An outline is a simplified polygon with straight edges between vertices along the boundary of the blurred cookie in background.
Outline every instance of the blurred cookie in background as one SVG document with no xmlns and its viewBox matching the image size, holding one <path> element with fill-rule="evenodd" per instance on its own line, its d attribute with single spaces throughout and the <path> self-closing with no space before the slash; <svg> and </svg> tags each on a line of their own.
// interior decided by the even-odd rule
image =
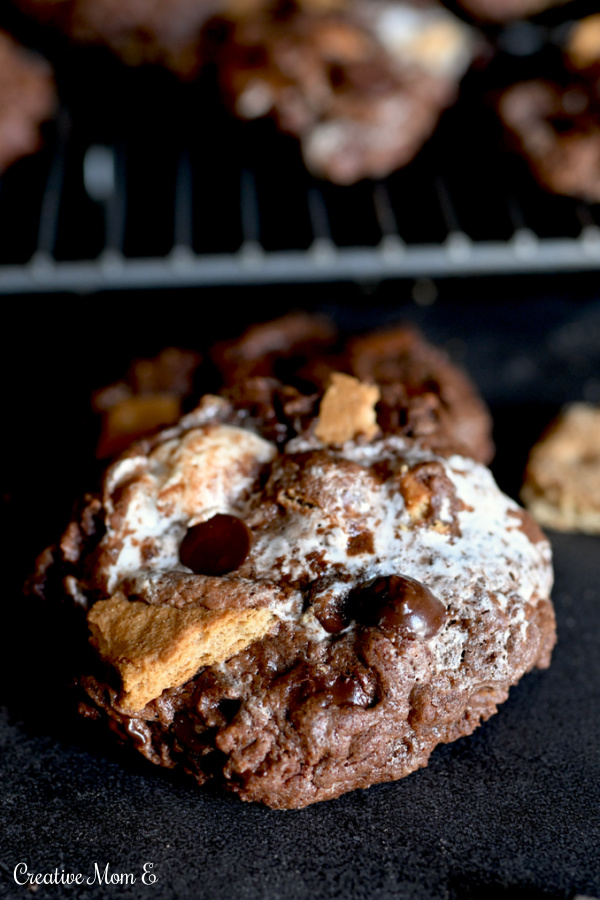
<svg viewBox="0 0 600 900">
<path fill-rule="evenodd" d="M 351 337 L 339 333 L 329 318 L 298 311 L 249 327 L 237 339 L 219 342 L 206 350 L 206 354 L 171 347 L 152 358 L 135 360 L 124 378 L 95 392 L 91 404 L 102 420 L 97 456 L 105 459 L 123 451 L 133 440 L 176 421 L 182 413 L 193 408 L 204 392 L 225 389 L 230 402 L 242 403 L 252 416 L 273 424 L 276 433 L 270 438 L 277 441 L 290 438 L 299 421 L 313 414 L 317 396 L 325 391 L 334 371 L 353 376 L 380 388 L 376 419 L 383 433 L 419 439 L 424 445 L 442 454 L 458 452 L 487 464 L 494 454 L 489 411 L 467 376 L 439 349 L 430 344 L 413 326 L 401 325 L 387 330 Z"/>
<path fill-rule="evenodd" d="M 497 101 L 497 112 L 506 129 L 511 146 L 526 158 L 532 173 L 540 185 L 548 191 L 592 203 L 600 203 L 600 15 L 592 15 L 572 23 L 557 34 L 559 48 L 563 57 L 552 68 L 546 65 L 538 78 L 512 85 L 501 93 Z"/>
<path fill-rule="evenodd" d="M 442 454 L 458 452 L 487 464 L 494 456 L 494 446 L 491 438 L 492 420 L 485 404 L 467 375 L 439 348 L 429 343 L 413 325 L 404 324 L 384 330 L 349 338 L 335 355 L 314 356 L 298 374 L 321 391 L 335 370 L 352 375 L 361 380 L 379 385 L 378 422 L 385 433 L 398 433 L 421 440 L 425 445 Z"/>
<path fill-rule="evenodd" d="M 298 368 L 305 364 L 307 360 L 331 351 L 339 339 L 335 325 L 327 316 L 299 311 L 293 311 L 275 319 L 251 325 L 237 338 L 216 343 L 210 350 L 210 357 L 218 373 L 219 383 L 229 387 L 243 383 L 248 377 L 266 377 L 277 378 L 282 381 L 294 383 Z"/>
<path fill-rule="evenodd" d="M 232 112 L 244 120 L 272 116 L 283 131 L 299 138 L 306 167 L 312 174 L 344 186 L 366 178 L 380 178 L 411 161 L 435 129 L 441 113 L 456 100 L 460 80 L 476 54 L 477 41 L 473 31 L 444 8 L 433 2 L 392 2 L 357 0 L 341 8 L 277 8 L 231 21 L 218 62 L 223 94 Z"/>
<path fill-rule="evenodd" d="M 134 66 L 149 63 L 162 65 L 184 79 L 194 78 L 202 68 L 201 37 L 202 29 L 211 16 L 222 10 L 223 4 L 218 0 L 14 0 L 23 11 L 45 24 L 52 25 L 70 36 L 75 42 L 107 46 L 128 65 Z"/>
<path fill-rule="evenodd" d="M 0 31 L 0 173 L 19 159 L 37 151 L 41 145 L 40 125 L 54 114 L 57 107 L 57 100 L 51 67 L 44 59 L 21 46 L 7 33 Z"/>
<path fill-rule="evenodd" d="M 192 393 L 195 374 L 202 361 L 202 356 L 194 351 L 168 347 L 154 357 L 134 360 L 124 378 L 119 381 L 97 390 L 92 397 L 92 407 L 102 418 L 101 431 L 97 449 L 97 457 L 101 459 L 112 457 L 125 449 L 134 439 L 154 430 L 175 423 L 182 414 L 183 400 Z"/>
<path fill-rule="evenodd" d="M 532 173 L 540 185 L 550 192 L 573 197 L 592 203 L 600 202 L 600 80 L 592 81 L 567 77 L 564 83 L 541 79 L 516 84 L 502 93 L 497 106 L 499 116 L 507 130 L 511 145 L 526 158 Z"/>
<path fill-rule="evenodd" d="M 600 533 L 600 406 L 582 403 L 567 406 L 548 428 L 532 450 L 527 465 L 521 498 L 533 516 L 544 526 L 563 531 L 579 531 L 591 533 Z"/>
<path fill-rule="evenodd" d="M 496 22 L 500 23 L 531 16 L 550 8 L 566 2 L 566 0 L 459 0 L 460 6 L 467 12 L 476 18 L 488 22 Z"/>
</svg>

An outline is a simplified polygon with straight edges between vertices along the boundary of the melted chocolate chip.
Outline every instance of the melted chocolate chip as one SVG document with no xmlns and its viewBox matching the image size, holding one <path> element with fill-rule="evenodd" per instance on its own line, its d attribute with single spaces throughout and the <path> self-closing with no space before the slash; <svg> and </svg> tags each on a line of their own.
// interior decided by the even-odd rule
<svg viewBox="0 0 600 900">
<path fill-rule="evenodd" d="M 350 676 L 341 675 L 331 681 L 329 679 L 320 677 L 312 673 L 310 678 L 304 683 L 301 695 L 301 701 L 311 697 L 317 697 L 322 706 L 359 706 L 365 708 L 370 705 L 370 698 L 368 692 L 358 678 Z"/>
<path fill-rule="evenodd" d="M 385 632 L 391 633 L 398 632 L 403 636 L 410 639 L 428 640 L 439 632 L 446 620 L 446 612 L 443 604 L 427 587 L 418 581 L 407 576 L 390 576 L 379 578 L 362 588 L 354 602 L 360 607 L 359 617 L 369 624 L 375 624 Z"/>
<path fill-rule="evenodd" d="M 314 613 L 324 630 L 331 634 L 335 634 L 341 632 L 350 623 L 345 613 L 344 606 L 342 600 L 338 598 L 332 598 L 328 596 L 317 600 L 313 607 Z"/>
<path fill-rule="evenodd" d="M 330 634 L 336 634 L 344 630 L 350 623 L 351 617 L 350 612 L 347 608 L 347 594 L 341 594 L 337 584 L 331 585 L 326 578 L 314 581 L 308 592 L 307 600 L 315 616 L 323 628 Z"/>
<path fill-rule="evenodd" d="M 200 725 L 196 725 L 187 715 L 180 714 L 175 717 L 172 730 L 179 743 L 195 752 L 200 753 L 206 749 L 212 735 L 210 731 Z"/>
<path fill-rule="evenodd" d="M 329 686 L 323 693 L 323 697 L 332 704 L 337 706 L 344 705 L 349 705 L 366 707 L 369 703 L 369 699 L 359 681 L 348 677 L 338 679 L 335 683 Z"/>
<path fill-rule="evenodd" d="M 180 546 L 179 553 L 180 562 L 196 574 L 216 576 L 223 575 L 236 569 L 243 563 L 249 553 L 252 537 L 250 530 L 242 520 L 232 515 L 218 514 L 208 520 L 194 526 L 188 530 Z"/>
</svg>

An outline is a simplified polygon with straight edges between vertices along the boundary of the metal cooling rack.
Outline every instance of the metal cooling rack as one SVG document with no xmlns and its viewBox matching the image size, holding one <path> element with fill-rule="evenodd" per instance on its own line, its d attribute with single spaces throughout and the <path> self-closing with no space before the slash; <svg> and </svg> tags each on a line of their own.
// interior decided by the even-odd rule
<svg viewBox="0 0 600 900">
<path fill-rule="evenodd" d="M 469 93 L 468 83 L 459 104 L 445 115 L 435 136 L 409 166 L 383 181 L 341 188 L 313 179 L 305 172 L 295 140 L 278 134 L 272 122 L 239 123 L 229 120 L 217 106 L 209 109 L 199 88 L 148 86 L 147 74 L 128 75 L 137 85 L 131 93 L 118 73 L 117 87 L 99 120 L 94 103 L 105 97 L 98 91 L 98 97 L 63 109 L 47 137 L 45 151 L 12 167 L 0 185 L 0 293 L 85 292 L 105 289 L 337 281 L 376 282 L 383 279 L 600 270 L 600 208 L 546 194 L 533 181 L 524 163 L 502 149 L 502 136 L 491 108 L 482 107 L 479 84 Z"/>
</svg>

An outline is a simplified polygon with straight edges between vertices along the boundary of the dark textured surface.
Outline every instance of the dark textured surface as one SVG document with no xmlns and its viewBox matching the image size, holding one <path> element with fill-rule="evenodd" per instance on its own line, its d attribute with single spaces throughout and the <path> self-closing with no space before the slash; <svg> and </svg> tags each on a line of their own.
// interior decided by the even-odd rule
<svg viewBox="0 0 600 900">
<path fill-rule="evenodd" d="M 101 318 L 99 301 L 58 304 L 31 325 L 27 310 L 18 311 L 18 353 L 6 353 L 7 420 L 15 425 L 5 455 L 4 504 L 10 559 L 2 660 L 1 779 L 2 839 L 0 898 L 27 897 L 32 893 L 12 880 L 15 863 L 25 861 L 32 872 L 74 871 L 93 877 L 95 863 L 117 873 L 134 873 L 136 885 L 39 887 L 35 897 L 92 897 L 321 898 L 534 898 L 571 898 L 577 893 L 600 896 L 600 538 L 553 534 L 559 641 L 550 670 L 526 676 L 494 717 L 471 737 L 436 750 L 428 767 L 395 784 L 379 786 L 296 812 L 278 812 L 199 792 L 195 785 L 119 750 L 108 738 L 70 718 L 66 702 L 54 706 L 63 655 L 48 647 L 50 630 L 16 601 L 19 580 L 30 565 L 33 552 L 54 536 L 69 510 L 72 495 L 92 477 L 78 462 L 94 440 L 84 402 L 90 387 L 120 374 L 127 355 L 151 352 L 163 342 L 189 342 L 197 295 L 178 296 L 180 315 L 161 327 L 136 323 L 134 314 L 162 295 L 148 295 L 121 303 L 109 297 Z M 600 398 L 600 303 L 591 283 L 573 278 L 561 284 L 502 282 L 440 286 L 439 303 L 427 308 L 411 304 L 409 286 L 387 285 L 367 299 L 355 288 L 311 292 L 313 304 L 330 305 L 350 328 L 409 316 L 466 364 L 496 413 L 498 452 L 495 469 L 502 488 L 515 495 L 528 445 L 562 401 Z M 302 303 L 302 294 L 289 291 L 285 301 L 275 291 L 259 293 L 201 295 L 201 303 L 222 311 L 214 323 L 214 334 L 225 334 L 233 309 L 264 316 Z M 140 882 L 143 863 L 152 862 L 159 881 L 146 887 Z M 78 340 L 66 338 L 64 324 L 76 313 Z M 206 336 L 206 325 L 195 312 L 192 326 Z"/>
</svg>

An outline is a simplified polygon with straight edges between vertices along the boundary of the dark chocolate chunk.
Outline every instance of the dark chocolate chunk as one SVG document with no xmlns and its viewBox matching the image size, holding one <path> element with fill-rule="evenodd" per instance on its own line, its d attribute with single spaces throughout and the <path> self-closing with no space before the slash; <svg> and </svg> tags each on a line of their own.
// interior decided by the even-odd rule
<svg viewBox="0 0 600 900">
<path fill-rule="evenodd" d="M 376 624 L 385 632 L 398 632 L 403 636 L 410 639 L 429 640 L 441 630 L 446 618 L 446 611 L 444 605 L 424 584 L 410 577 L 393 575 L 376 579 L 360 591 L 358 597 L 359 617 L 369 624 Z"/>
<path fill-rule="evenodd" d="M 359 680 L 355 678 L 341 676 L 332 684 L 325 686 L 316 695 L 325 706 L 340 706 L 345 705 L 358 706 L 366 708 L 369 704 L 369 698 Z"/>
<path fill-rule="evenodd" d="M 344 600 L 334 593 L 326 593 L 317 597 L 313 605 L 313 611 L 315 616 L 326 631 L 331 634 L 335 634 L 344 630 L 349 625 L 349 619 L 346 613 Z"/>
<path fill-rule="evenodd" d="M 179 554 L 181 562 L 196 574 L 209 575 L 223 575 L 236 569 L 243 563 L 249 553 L 252 537 L 250 530 L 242 520 L 233 515 L 217 514 L 208 520 L 194 526 L 188 530 L 181 544 Z"/>
</svg>

